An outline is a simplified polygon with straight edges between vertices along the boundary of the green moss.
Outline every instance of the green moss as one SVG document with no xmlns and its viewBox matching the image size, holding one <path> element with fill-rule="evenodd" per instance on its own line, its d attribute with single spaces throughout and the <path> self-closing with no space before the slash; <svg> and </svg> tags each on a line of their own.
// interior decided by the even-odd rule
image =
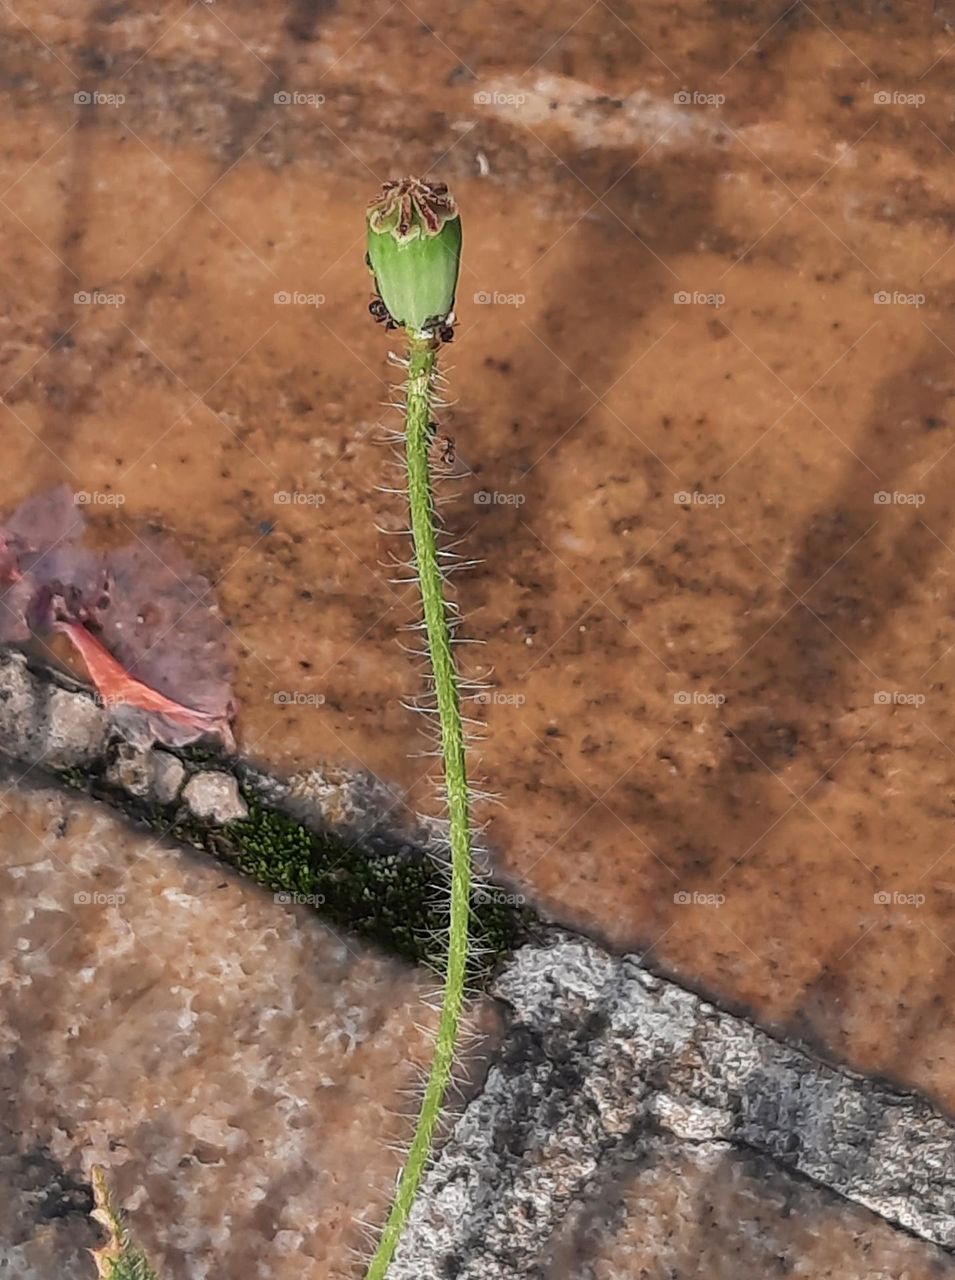
<svg viewBox="0 0 955 1280">
<path fill-rule="evenodd" d="M 74 789 L 85 791 L 89 790 L 90 779 L 88 774 L 82 770 L 76 767 L 71 767 L 57 772 L 56 776 L 60 782 Z"/>
<path fill-rule="evenodd" d="M 252 878 L 277 893 L 296 895 L 313 905 L 322 916 L 414 962 L 439 960 L 443 950 L 436 942 L 447 922 L 446 876 L 425 853 L 405 847 L 373 852 L 330 835 L 317 835 L 286 815 L 263 806 L 255 797 L 245 794 L 250 817 L 216 833 L 218 843 L 225 839 L 232 848 L 218 852 Z M 528 931 L 529 913 L 490 890 L 482 889 L 475 893 L 472 925 L 478 952 L 472 971 L 475 978 L 493 966 L 501 955 L 520 943 Z"/>
<path fill-rule="evenodd" d="M 331 832 L 317 833 L 288 815 L 263 803 L 257 793 L 239 783 L 250 814 L 247 819 L 219 828 L 155 804 L 138 801 L 108 783 L 101 770 L 90 772 L 71 768 L 56 774 L 60 781 L 119 807 L 129 816 L 155 830 L 210 853 L 273 892 L 308 905 L 333 926 L 350 931 L 411 962 L 440 964 L 444 951 L 443 934 L 447 927 L 447 875 L 424 851 L 405 844 L 351 841 Z M 528 939 L 538 917 L 515 896 L 491 884 L 477 884 L 472 893 L 472 936 L 471 981 L 480 986 L 502 957 Z M 203 756 L 200 765 L 223 764 Z"/>
</svg>

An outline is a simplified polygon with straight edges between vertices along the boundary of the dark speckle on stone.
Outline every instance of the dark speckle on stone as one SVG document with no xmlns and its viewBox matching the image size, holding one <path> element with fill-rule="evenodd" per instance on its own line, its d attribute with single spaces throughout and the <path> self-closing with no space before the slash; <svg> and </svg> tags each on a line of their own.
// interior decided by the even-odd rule
<svg viewBox="0 0 955 1280">
<path fill-rule="evenodd" d="M 110 64 L 110 59 L 108 54 L 101 50 L 92 48 L 86 48 L 79 51 L 80 61 L 85 70 L 97 74 L 104 74 L 108 71 Z"/>
<path fill-rule="evenodd" d="M 457 65 L 450 73 L 447 79 L 447 84 L 451 87 L 464 83 L 473 81 L 476 78 L 474 73 L 467 67 L 463 65 Z"/>
<path fill-rule="evenodd" d="M 320 18 L 336 9 L 336 0 L 293 0 L 286 23 L 286 29 L 293 38 L 302 42 L 310 42 L 319 39 Z"/>
</svg>

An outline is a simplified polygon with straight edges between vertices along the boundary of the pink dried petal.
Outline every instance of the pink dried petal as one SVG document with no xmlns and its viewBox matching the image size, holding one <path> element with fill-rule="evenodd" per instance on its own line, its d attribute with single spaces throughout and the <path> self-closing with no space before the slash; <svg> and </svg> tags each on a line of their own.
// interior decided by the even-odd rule
<svg viewBox="0 0 955 1280">
<path fill-rule="evenodd" d="M 131 676 L 81 623 L 58 621 L 53 623 L 53 629 L 66 636 L 82 659 L 92 681 L 107 707 L 126 706 L 144 713 L 153 728 L 156 739 L 171 745 L 181 745 L 207 734 L 219 737 L 229 750 L 234 744 L 229 721 L 173 701 Z M 170 742 L 165 721 L 186 733 L 175 733 L 176 742 Z"/>
</svg>

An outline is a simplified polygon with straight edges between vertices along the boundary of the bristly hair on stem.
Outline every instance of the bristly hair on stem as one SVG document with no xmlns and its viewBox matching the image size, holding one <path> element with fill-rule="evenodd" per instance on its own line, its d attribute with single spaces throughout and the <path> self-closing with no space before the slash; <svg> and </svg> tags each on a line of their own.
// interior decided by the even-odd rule
<svg viewBox="0 0 955 1280">
<path fill-rule="evenodd" d="M 436 1129 L 451 1079 L 460 1031 L 468 966 L 472 852 L 471 808 L 459 681 L 453 651 L 454 611 L 445 596 L 430 459 L 438 349 L 451 333 L 461 240 L 460 219 L 447 187 L 410 178 L 387 184 L 368 210 L 368 265 L 374 275 L 377 295 L 371 309 L 377 320 L 405 330 L 407 345 L 404 443 L 411 531 L 431 676 L 430 687 L 437 706 L 451 864 L 450 919 L 443 996 L 434 1054 L 415 1131 L 386 1224 L 366 1274 L 366 1280 L 384 1280 L 406 1226 L 432 1152 Z"/>
</svg>

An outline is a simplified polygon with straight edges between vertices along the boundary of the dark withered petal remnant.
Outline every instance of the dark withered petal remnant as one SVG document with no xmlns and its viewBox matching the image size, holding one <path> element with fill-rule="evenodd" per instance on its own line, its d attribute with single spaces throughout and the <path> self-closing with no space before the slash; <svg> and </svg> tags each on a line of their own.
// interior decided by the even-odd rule
<svg viewBox="0 0 955 1280">
<path fill-rule="evenodd" d="M 234 745 L 230 722 L 235 712 L 228 629 L 219 615 L 212 585 L 194 569 L 170 539 L 144 535 L 117 549 L 95 550 L 84 543 L 87 523 L 69 487 L 64 485 L 29 497 L 0 526 L 0 643 L 18 644 L 56 632 L 69 639 L 108 708 L 130 733 L 177 747 L 206 736 L 217 737 L 230 750 Z"/>
</svg>

